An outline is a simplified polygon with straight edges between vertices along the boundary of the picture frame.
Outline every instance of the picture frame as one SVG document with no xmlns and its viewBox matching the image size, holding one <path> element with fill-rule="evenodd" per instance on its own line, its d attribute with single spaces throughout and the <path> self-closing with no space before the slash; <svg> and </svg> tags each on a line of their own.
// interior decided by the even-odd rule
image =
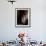
<svg viewBox="0 0 46 46">
<path fill-rule="evenodd" d="M 31 27 L 31 9 L 29 8 L 15 8 L 15 27 L 23 27 L 23 28 L 27 27 Z"/>
</svg>

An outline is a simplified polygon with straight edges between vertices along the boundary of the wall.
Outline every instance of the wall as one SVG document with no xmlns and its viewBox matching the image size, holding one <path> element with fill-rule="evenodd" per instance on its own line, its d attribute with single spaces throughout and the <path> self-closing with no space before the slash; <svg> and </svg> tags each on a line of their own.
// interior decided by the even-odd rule
<svg viewBox="0 0 46 46">
<path fill-rule="evenodd" d="M 5 40 L 5 41 L 8 40 L 15 40 L 17 36 L 20 31 L 23 31 L 31 35 L 31 39 L 39 41 L 42 40 L 46 40 L 46 36 L 45 38 L 46 32 L 45 34 L 46 30 L 45 32 L 46 28 L 45 29 L 46 25 L 46 20 L 45 22 L 46 18 L 46 14 L 43 6 L 45 5 L 43 1 L 44 0 L 17 0 L 13 5 L 9 2 L 6 0 L 0 0 L 0 41 Z M 15 25 L 15 8 L 31 8 L 31 26 L 33 27 L 27 28 L 16 28 Z"/>
</svg>

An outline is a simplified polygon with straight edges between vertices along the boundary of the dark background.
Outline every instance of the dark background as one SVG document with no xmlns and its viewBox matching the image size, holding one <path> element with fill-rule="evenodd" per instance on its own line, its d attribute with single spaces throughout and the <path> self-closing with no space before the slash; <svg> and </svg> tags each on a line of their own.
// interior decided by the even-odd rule
<svg viewBox="0 0 46 46">
<path fill-rule="evenodd" d="M 28 12 L 28 10 L 17 10 L 17 25 L 28 25 L 28 19 L 24 22 L 26 23 L 22 23 L 21 18 L 22 20 L 23 15 L 26 15 Z"/>
</svg>

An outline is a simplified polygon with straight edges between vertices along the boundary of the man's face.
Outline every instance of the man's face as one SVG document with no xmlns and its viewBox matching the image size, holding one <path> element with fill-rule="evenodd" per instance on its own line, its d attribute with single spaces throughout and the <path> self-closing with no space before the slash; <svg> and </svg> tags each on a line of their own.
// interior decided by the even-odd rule
<svg viewBox="0 0 46 46">
<path fill-rule="evenodd" d="M 21 20 L 24 25 L 26 22 L 27 19 L 28 21 L 28 15 L 23 15 L 22 20 Z"/>
</svg>

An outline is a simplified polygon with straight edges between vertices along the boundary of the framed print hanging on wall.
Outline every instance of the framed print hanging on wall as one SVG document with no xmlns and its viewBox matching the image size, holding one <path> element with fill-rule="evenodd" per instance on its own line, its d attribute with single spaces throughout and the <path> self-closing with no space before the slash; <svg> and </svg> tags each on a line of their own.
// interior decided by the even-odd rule
<svg viewBox="0 0 46 46">
<path fill-rule="evenodd" d="M 31 25 L 31 9 L 29 8 L 15 8 L 15 26 L 18 27 L 30 27 Z"/>
</svg>

